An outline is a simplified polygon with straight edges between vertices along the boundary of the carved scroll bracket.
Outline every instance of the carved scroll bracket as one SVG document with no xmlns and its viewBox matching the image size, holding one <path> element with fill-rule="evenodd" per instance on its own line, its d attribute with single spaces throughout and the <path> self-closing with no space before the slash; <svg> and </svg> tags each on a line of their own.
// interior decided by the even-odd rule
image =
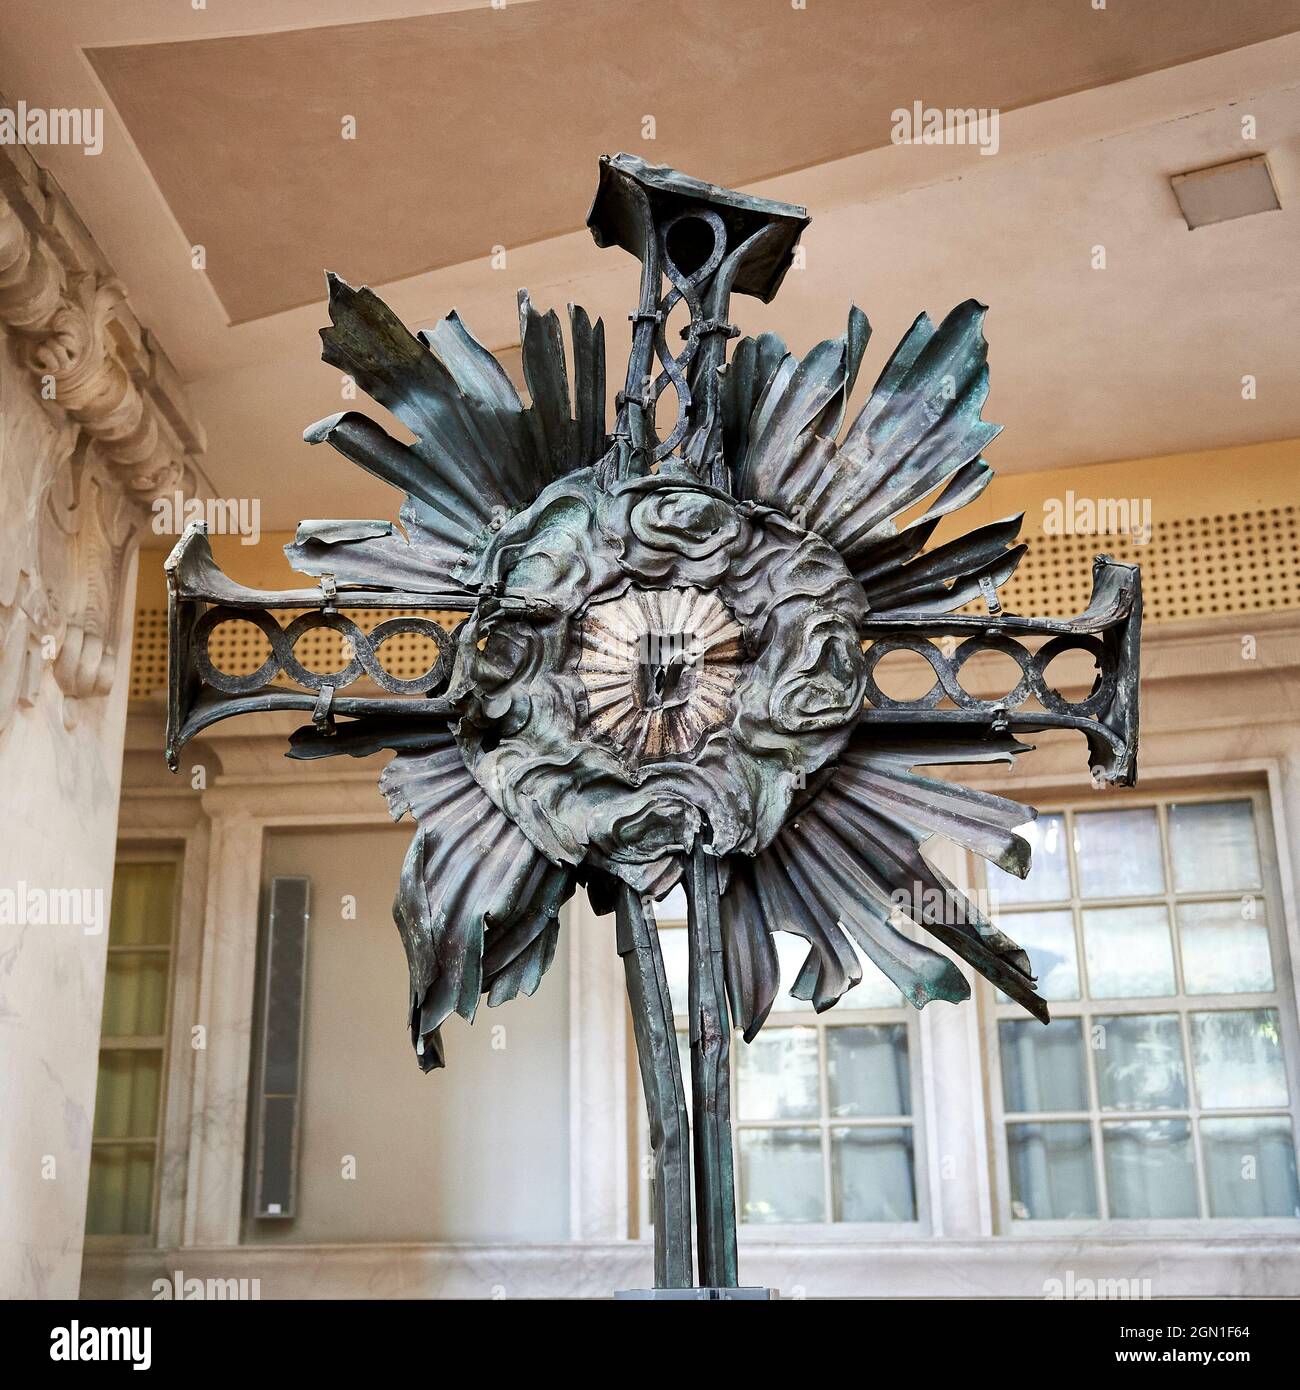
<svg viewBox="0 0 1300 1390">
<path fill-rule="evenodd" d="M 56 182 L 19 146 L 0 147 L 0 323 L 5 339 L 0 370 L 0 732 L 9 724 L 17 707 L 36 701 L 47 665 L 65 698 L 64 723 L 75 723 L 78 701 L 106 694 L 112 687 L 118 654 L 125 576 L 133 551 L 147 528 L 152 500 L 180 489 L 192 495 L 209 489 L 197 463 L 206 443 L 175 369 L 127 304 L 125 291 Z"/>
</svg>

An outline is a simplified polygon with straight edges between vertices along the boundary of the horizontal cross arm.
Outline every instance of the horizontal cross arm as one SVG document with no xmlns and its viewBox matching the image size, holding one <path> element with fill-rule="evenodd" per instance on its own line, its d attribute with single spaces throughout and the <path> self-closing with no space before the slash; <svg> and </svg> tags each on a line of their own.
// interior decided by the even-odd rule
<svg viewBox="0 0 1300 1390">
<path fill-rule="evenodd" d="M 987 728 L 990 735 L 1067 728 L 1082 732 L 1088 741 L 1094 777 L 1110 784 L 1131 785 L 1135 782 L 1138 726 L 1139 647 L 1142 605 L 1139 569 L 1099 556 L 1094 564 L 1094 593 L 1086 612 L 1074 619 L 1037 618 L 997 613 L 964 615 L 898 612 L 869 614 L 859 628 L 867 644 L 866 702 L 860 725 L 874 727 L 884 739 L 942 738 L 944 732 L 969 734 L 972 725 Z M 909 699 L 891 698 L 880 689 L 874 673 L 881 660 L 893 651 L 908 651 L 928 662 L 936 680 L 926 693 Z M 969 660 L 987 652 L 1011 657 L 1021 671 L 1015 688 L 993 699 L 976 696 L 964 689 L 959 675 Z M 1078 650 L 1092 657 L 1096 670 L 1091 690 L 1080 698 L 1069 698 L 1047 681 L 1046 670 L 1059 655 Z M 960 644 L 942 641 L 960 636 Z"/>
<path fill-rule="evenodd" d="M 333 734 L 335 716 L 395 718 L 415 725 L 446 718 L 451 712 L 442 696 L 450 678 L 455 648 L 455 636 L 432 612 L 472 610 L 478 597 L 466 591 L 432 594 L 405 591 L 336 589 L 328 575 L 315 590 L 258 591 L 233 582 L 217 567 L 202 523 L 190 526 L 168 559 L 168 697 L 166 757 L 175 771 L 182 747 L 199 732 L 235 715 L 291 710 L 311 711 L 314 725 L 325 735 Z M 241 676 L 216 668 L 209 653 L 209 638 L 216 628 L 227 622 L 242 623 L 259 631 L 271 650 L 257 670 Z M 376 653 L 386 640 L 404 632 L 426 638 L 436 646 L 437 658 L 422 675 L 400 680 L 385 669 Z M 346 660 L 340 670 L 319 673 L 303 665 L 294 653 L 297 642 L 306 634 L 324 628 L 338 633 Z M 365 631 L 349 614 L 362 609 L 396 613 Z M 529 596 L 503 594 L 496 600 L 501 607 L 527 612 L 537 605 Z M 390 697 L 338 693 L 365 677 Z M 282 626 L 282 610 L 302 610 Z"/>
</svg>

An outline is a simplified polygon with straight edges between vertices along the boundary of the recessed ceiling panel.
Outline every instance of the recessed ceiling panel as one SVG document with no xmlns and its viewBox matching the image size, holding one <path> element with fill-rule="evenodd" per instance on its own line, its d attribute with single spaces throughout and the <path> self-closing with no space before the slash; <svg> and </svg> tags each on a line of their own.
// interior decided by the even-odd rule
<svg viewBox="0 0 1300 1390">
<path fill-rule="evenodd" d="M 731 187 L 889 143 L 896 108 L 1015 108 L 1300 29 L 1295 5 L 1287 0 L 1133 0 L 1101 10 L 1050 0 L 971 0 L 950 6 L 904 0 L 817 0 L 800 10 L 783 0 L 538 0 L 437 15 L 253 35 L 89 50 L 88 55 L 189 241 L 203 246 L 207 274 L 233 322 L 247 321 L 321 299 L 325 266 L 352 280 L 382 284 L 582 227 L 600 154 L 624 148 Z M 180 245 L 159 247 L 159 255 L 190 254 Z"/>
</svg>

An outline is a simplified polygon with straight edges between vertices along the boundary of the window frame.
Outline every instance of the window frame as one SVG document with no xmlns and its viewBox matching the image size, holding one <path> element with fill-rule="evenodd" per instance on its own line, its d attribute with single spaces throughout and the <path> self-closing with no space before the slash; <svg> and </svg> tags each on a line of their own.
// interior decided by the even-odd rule
<svg viewBox="0 0 1300 1390">
<path fill-rule="evenodd" d="M 897 1007 L 845 1009 L 839 1004 L 819 1016 L 810 1004 L 796 1009 L 772 1009 L 759 1036 L 774 1028 L 812 1026 L 817 1033 L 819 1114 L 808 1118 L 742 1121 L 738 1116 L 739 1050 L 749 1046 L 732 1027 L 729 1070 L 733 1159 L 736 1187 L 738 1241 L 741 1245 L 771 1243 L 899 1242 L 928 1238 L 932 1233 L 929 1137 L 927 1127 L 927 1077 L 921 1059 L 923 1036 L 921 1013 L 900 996 Z M 909 1222 L 745 1222 L 741 1215 L 740 1135 L 744 1130 L 817 1129 L 822 1141 L 823 1211 L 833 1209 L 833 1166 L 829 1130 L 841 1127 L 895 1128 L 907 1124 L 912 1130 L 912 1164 L 916 1218 Z M 902 1023 L 906 1029 L 912 1110 L 908 1117 L 870 1116 L 837 1119 L 829 1115 L 826 1031 L 838 1027 Z M 632 1107 L 631 1210 L 634 1214 L 634 1237 L 648 1238 L 653 1232 L 649 1196 L 651 1176 L 648 1127 L 629 1013 L 627 1031 L 631 1077 L 628 1093 Z M 665 915 L 656 922 L 656 931 L 685 930 L 685 918 Z M 679 1034 L 689 1025 L 685 1009 L 674 1009 L 674 1025 Z M 689 1107 L 691 1090 L 690 1070 L 684 1070 L 683 1078 Z"/>
<path fill-rule="evenodd" d="M 185 846 L 174 842 L 152 843 L 134 840 L 117 845 L 114 861 L 114 888 L 119 867 L 131 864 L 170 864 L 173 869 L 170 940 L 164 945 L 114 947 L 110 940 L 105 942 L 105 992 L 107 985 L 109 959 L 116 953 L 167 953 L 167 976 L 164 988 L 164 1015 L 161 1034 L 111 1040 L 106 1044 L 101 1026 L 96 1052 L 96 1108 L 103 1052 L 108 1051 L 156 1051 L 160 1054 L 156 1127 L 147 1231 L 130 1233 L 94 1233 L 83 1229 L 84 1240 L 90 1248 L 153 1248 L 159 1237 L 162 1175 L 168 1152 L 169 1085 L 175 1013 L 175 998 L 185 870 Z M 143 1147 L 146 1140 L 136 1136 L 101 1140 L 93 1135 L 93 1114 L 90 1156 L 92 1166 L 96 1149 Z"/>
<path fill-rule="evenodd" d="M 1069 853 L 1070 899 L 1011 905 L 998 917 L 1011 938 L 1016 939 L 1014 917 L 1024 912 L 1069 910 L 1074 921 L 1081 998 L 1049 1002 L 1052 1018 L 1081 1018 L 1084 1048 L 1089 1050 L 1089 1020 L 1098 1017 L 1171 1014 L 1178 1018 L 1186 1068 L 1187 1104 L 1173 1111 L 1104 1111 L 1100 1108 L 1095 1064 L 1085 1057 L 1088 1112 L 1034 1112 L 1033 1119 L 1068 1119 L 1089 1125 L 1095 1188 L 1100 1210 L 1107 1210 L 1108 1196 L 1101 1128 L 1105 1120 L 1187 1119 L 1191 1126 L 1198 1205 L 1207 1206 L 1200 1124 L 1201 1118 L 1249 1118 L 1255 1115 L 1289 1115 L 1300 1167 L 1300 1024 L 1297 1013 L 1284 867 L 1279 856 L 1274 786 L 1225 778 L 1208 785 L 1202 780 L 1164 782 L 1151 790 L 1107 794 L 1104 804 L 1093 797 L 1039 797 L 1039 815 L 1066 814 L 1066 833 L 1072 837 L 1073 816 L 1081 811 L 1157 808 L 1165 882 L 1163 892 L 1119 898 L 1081 898 L 1074 853 Z M 1176 892 L 1171 871 L 1168 814 L 1170 804 L 1250 800 L 1259 851 L 1261 888 L 1274 977 L 1273 991 L 1233 994 L 1176 992 L 1169 995 L 1094 1000 L 1087 994 L 1087 966 L 1078 914 L 1084 908 L 1166 904 L 1176 987 L 1183 984 L 1181 949 L 1174 903 L 1223 900 L 1230 892 Z M 1012 1237 L 1115 1236 L 1138 1239 L 1177 1236 L 1296 1235 L 1300 1230 L 1300 1217 L 1244 1217 L 1126 1218 L 1030 1219 L 1013 1215 L 1007 1129 L 1021 1114 L 1005 1110 L 998 1023 L 1030 1016 L 1017 1006 L 998 1001 L 996 987 L 981 979 L 978 990 L 982 1058 L 986 1069 L 995 1235 Z M 1278 1015 L 1289 1104 L 1283 1107 L 1205 1108 L 1200 1103 L 1192 1070 L 1189 1017 L 1192 1013 L 1273 1008 Z M 980 861 L 980 882 L 990 888 L 990 874 Z"/>
</svg>

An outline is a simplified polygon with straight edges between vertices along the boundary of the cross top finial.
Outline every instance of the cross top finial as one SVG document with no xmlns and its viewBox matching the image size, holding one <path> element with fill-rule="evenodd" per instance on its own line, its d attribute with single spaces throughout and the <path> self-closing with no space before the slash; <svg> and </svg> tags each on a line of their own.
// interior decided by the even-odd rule
<svg viewBox="0 0 1300 1390">
<path fill-rule="evenodd" d="M 772 300 L 790 264 L 796 243 L 809 220 L 805 208 L 734 192 L 624 153 L 601 157 L 599 185 L 587 221 L 598 246 L 620 245 L 640 260 L 642 271 L 639 306 L 629 317 L 633 325 L 625 388 L 619 394 L 614 437 L 628 446 L 613 474 L 620 477 L 642 472 L 676 453 L 703 481 L 725 489 L 729 484 L 721 447 L 718 397 L 728 342 L 741 332 L 727 317 L 732 292 Z M 676 395 L 676 420 L 661 440 L 655 427 L 655 405 L 670 386 Z M 669 339 L 669 318 L 680 303 L 689 315 L 680 330 L 682 345 L 675 353 Z"/>
</svg>

